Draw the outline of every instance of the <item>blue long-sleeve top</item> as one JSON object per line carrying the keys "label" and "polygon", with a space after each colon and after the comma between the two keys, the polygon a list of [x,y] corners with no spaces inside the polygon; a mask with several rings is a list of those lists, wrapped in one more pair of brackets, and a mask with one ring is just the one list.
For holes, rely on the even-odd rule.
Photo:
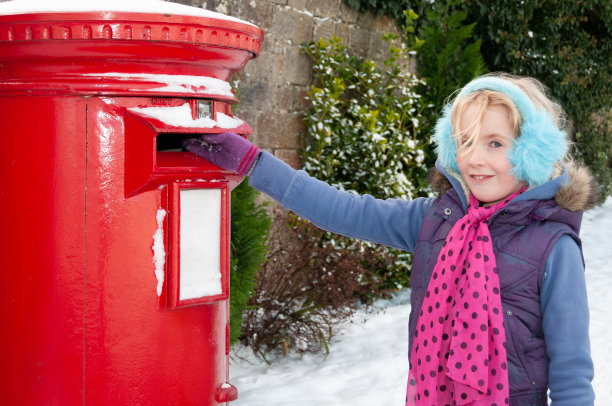
{"label": "blue long-sleeve top", "polygon": [[[412,252],[415,248],[423,218],[433,202],[434,198],[418,198],[410,201],[399,199],[380,200],[368,195],[359,195],[339,190],[300,171],[295,170],[269,153],[263,152],[256,164],[249,179],[250,185],[273,198],[285,208],[323,229],[347,236],[382,244]],[[593,405],[595,395],[591,383],[594,373],[588,332],[589,314],[581,250],[571,237],[563,236],[557,241],[548,258],[541,288],[542,327],[549,359],[548,372],[551,406]],[[517,199],[551,199],[560,186],[567,182],[567,173],[520,195]],[[448,177],[454,188],[461,188],[456,179]]]}

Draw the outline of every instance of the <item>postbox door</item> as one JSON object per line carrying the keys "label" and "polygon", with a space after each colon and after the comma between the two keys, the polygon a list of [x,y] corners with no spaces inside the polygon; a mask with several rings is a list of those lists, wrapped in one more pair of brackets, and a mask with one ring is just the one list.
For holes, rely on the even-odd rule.
{"label": "postbox door", "polygon": [[168,300],[168,307],[172,309],[228,299],[229,251],[229,188],[226,182],[174,182],[170,184],[168,201],[169,223]]}

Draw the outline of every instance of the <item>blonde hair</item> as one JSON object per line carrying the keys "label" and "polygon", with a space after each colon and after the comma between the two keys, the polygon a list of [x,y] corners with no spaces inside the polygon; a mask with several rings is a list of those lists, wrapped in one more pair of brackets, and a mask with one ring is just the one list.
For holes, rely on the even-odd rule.
{"label": "blonde hair", "polygon": [[[501,106],[507,111],[510,124],[514,130],[515,137],[519,137],[522,120],[518,109],[510,97],[501,92],[487,89],[481,89],[463,96],[452,103],[451,120],[452,131],[457,147],[457,153],[462,155],[469,154],[477,140],[486,110],[493,106]],[[547,111],[552,118],[554,125],[561,130],[565,130],[567,121],[566,115],[562,107],[549,97],[547,87],[535,78],[523,77],[502,73],[492,73],[480,77],[492,77],[506,80],[520,88],[528,97],[536,109]],[[464,132],[460,131],[461,126],[460,119],[465,110],[472,105],[477,105],[476,120],[464,127]]]}

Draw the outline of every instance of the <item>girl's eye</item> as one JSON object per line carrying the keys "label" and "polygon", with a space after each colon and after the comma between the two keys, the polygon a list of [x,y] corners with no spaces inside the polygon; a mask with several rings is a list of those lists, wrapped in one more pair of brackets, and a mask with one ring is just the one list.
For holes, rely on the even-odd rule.
{"label": "girl's eye", "polygon": [[490,145],[492,146],[490,147],[497,148],[502,147],[502,144],[496,141],[492,141]]}

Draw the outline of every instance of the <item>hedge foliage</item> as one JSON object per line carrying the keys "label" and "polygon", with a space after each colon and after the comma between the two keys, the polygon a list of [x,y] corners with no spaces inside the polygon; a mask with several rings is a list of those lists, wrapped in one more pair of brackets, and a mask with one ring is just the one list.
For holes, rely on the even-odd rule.
{"label": "hedge foliage", "polygon": [[[537,78],[549,87],[552,95],[564,106],[573,124],[573,134],[577,147],[576,154],[594,173],[600,185],[602,199],[612,194],[612,160],[609,147],[612,143],[612,135],[605,121],[609,119],[612,81],[612,3],[608,0],[524,0],[519,2],[512,0],[502,0],[494,2],[479,0],[408,1],[404,0],[344,0],[361,11],[369,10],[394,17],[400,24],[404,24],[403,10],[412,8],[425,17],[418,20],[416,34],[425,44],[419,58],[419,72],[431,88],[441,85],[428,77],[432,64],[426,60],[428,43],[439,41],[438,36],[450,33],[444,18],[437,21],[431,18],[437,10],[446,9],[446,16],[458,13],[465,14],[465,24],[473,24],[471,37],[466,43],[476,44],[481,41],[480,50],[488,71],[503,71]],[[459,75],[471,73],[463,64],[448,63],[449,70]],[[438,24],[438,31],[430,30]],[[457,81],[458,87],[462,84],[463,80]],[[448,39],[453,41],[453,36],[449,34]],[[443,89],[442,94],[451,92]]]}
{"label": "hedge foliage", "polygon": [[270,219],[265,210],[265,204],[256,204],[257,191],[248,185],[248,179],[244,181],[232,191],[231,202],[231,254],[230,295],[230,344],[235,343],[242,334],[241,326],[243,322],[243,312],[251,307],[247,303],[253,295],[257,274],[266,259],[267,253],[267,237],[270,224]]}
{"label": "hedge foliage", "polygon": [[612,31],[612,2],[605,0],[554,0],[540,1],[534,0],[493,2],[477,0],[469,0],[464,2],[468,9],[470,19],[478,22],[475,32],[476,36],[483,38],[482,51],[490,70],[509,70],[517,74],[537,77],[543,80],[550,88],[552,95],[559,99],[572,117],[582,119],[610,102],[612,83]]}
{"label": "hedge foliage", "polygon": [[[475,23],[466,23],[467,14],[466,10],[456,10],[452,2],[437,2],[424,11],[425,15],[416,20],[419,24],[418,34],[420,39],[423,43],[420,47],[418,52],[419,74],[426,84],[424,89],[420,89],[425,101],[430,107],[424,111],[425,131],[432,133],[436,121],[448,97],[456,90],[486,71],[486,67],[480,51],[481,40],[473,41],[472,37]],[[436,157],[432,148],[428,155],[428,165],[433,166]]]}
{"label": "hedge foliage", "polygon": [[[417,86],[424,84],[417,76],[402,68],[409,63],[413,49],[393,45],[398,36],[388,34],[385,39],[389,42],[389,56],[381,64],[349,53],[338,37],[302,45],[302,50],[312,58],[314,83],[308,93],[311,106],[304,118],[307,132],[302,156],[305,170],[311,175],[340,189],[360,194],[369,194],[381,199],[394,198],[410,199],[429,194],[426,180],[426,155],[430,145],[429,133],[422,131],[421,117],[424,109],[421,96],[416,91]],[[385,247],[385,251],[394,255],[395,261],[375,270],[385,282],[384,289],[396,289],[409,284],[410,254]],[[347,243],[341,243],[342,248],[348,247]],[[405,34],[410,35],[409,25]]]}
{"label": "hedge foliage", "polygon": [[609,117],[607,113],[612,106],[612,3],[608,0],[525,0],[521,2],[508,1],[492,2],[477,0],[466,0],[465,5],[469,11],[469,18],[478,22],[474,34],[483,38],[482,52],[490,71],[503,70],[540,79],[548,86],[553,97],[560,101],[573,121],[577,148],[577,156],[589,166],[594,173],[600,185],[603,197],[612,194],[612,157],[610,153],[612,134],[596,123]]}
{"label": "hedge foliage", "polygon": [[386,15],[394,17],[401,25],[404,21],[403,16],[404,11],[415,8],[414,4],[415,2],[407,0],[345,0],[346,3],[363,13],[369,11],[374,11],[379,16]]}
{"label": "hedge foliage", "polygon": [[[379,198],[412,198],[426,193],[427,184],[423,181],[426,173],[425,152],[429,139],[420,138],[420,119],[423,109],[420,96],[415,90],[417,85],[422,83],[415,75],[402,68],[402,63],[409,64],[408,50],[389,45],[390,56],[380,66],[372,60],[350,54],[340,38],[335,37],[302,45],[301,50],[313,59],[314,83],[308,92],[311,108],[306,112],[304,120],[307,133],[302,156],[305,170],[311,175],[341,189],[362,194],[367,193]],[[386,38],[390,42],[397,38],[389,34]]]}

